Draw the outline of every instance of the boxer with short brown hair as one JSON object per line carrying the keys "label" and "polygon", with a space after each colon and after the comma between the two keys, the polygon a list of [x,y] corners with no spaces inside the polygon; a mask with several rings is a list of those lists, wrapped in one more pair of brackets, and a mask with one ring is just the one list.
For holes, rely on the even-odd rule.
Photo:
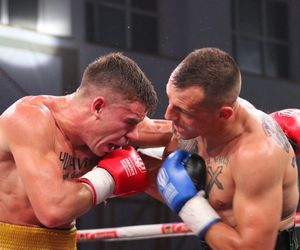
{"label": "boxer with short brown hair", "polygon": [[[147,172],[139,156],[132,147],[118,148],[126,145],[132,140],[137,140],[138,134],[137,125],[149,114],[155,110],[157,102],[157,97],[152,85],[136,63],[129,58],[119,53],[113,53],[98,58],[88,66],[84,72],[81,84],[75,92],[64,96],[28,96],[19,100],[9,107],[0,117],[0,248],[11,249],[18,249],[21,245],[28,249],[76,249],[76,231],[74,227],[75,219],[87,211],[93,206],[110,197],[143,191],[147,188],[148,180]],[[124,161],[131,170],[130,175],[125,170]],[[146,124],[150,122],[147,118]]]}
{"label": "boxer with short brown hair", "polygon": [[232,58],[225,52],[216,48],[204,48],[193,51],[178,65],[172,73],[167,84],[167,92],[169,103],[165,115],[166,119],[172,121],[176,132],[174,139],[170,144],[171,150],[166,147],[166,152],[171,151],[179,147],[185,150],[193,150],[201,156],[203,160],[200,164],[207,172],[198,177],[204,179],[206,185],[199,190],[195,186],[191,173],[190,152],[178,150],[168,156],[158,174],[158,186],[161,194],[170,208],[177,213],[190,228],[206,242],[209,248],[218,250],[231,249],[299,249],[294,227],[294,220],[299,198],[298,181],[298,171],[294,151],[278,124],[267,114],[257,109],[239,96],[241,88],[241,74],[238,66]]}

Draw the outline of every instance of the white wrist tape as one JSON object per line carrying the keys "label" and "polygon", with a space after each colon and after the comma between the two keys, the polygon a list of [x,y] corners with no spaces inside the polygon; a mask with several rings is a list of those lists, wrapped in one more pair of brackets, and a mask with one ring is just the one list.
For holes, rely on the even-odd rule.
{"label": "white wrist tape", "polygon": [[137,149],[137,151],[145,155],[155,158],[159,160],[162,160],[164,149],[164,147],[155,147],[151,148],[141,148]]}
{"label": "white wrist tape", "polygon": [[184,222],[188,225],[193,232],[201,238],[203,238],[205,232],[209,229],[211,225],[219,221],[220,217],[216,212],[210,205],[207,200],[203,197],[203,191],[199,191],[195,196],[185,203],[185,204],[182,208],[179,213],[179,215]]}
{"label": "white wrist tape", "polygon": [[110,197],[113,192],[115,187],[115,183],[113,178],[109,173],[109,172],[102,168],[98,167],[94,167],[93,169],[85,174],[81,177],[80,176],[79,181],[89,185],[86,185],[92,190],[93,194],[93,204],[96,205],[102,202],[109,197]]}

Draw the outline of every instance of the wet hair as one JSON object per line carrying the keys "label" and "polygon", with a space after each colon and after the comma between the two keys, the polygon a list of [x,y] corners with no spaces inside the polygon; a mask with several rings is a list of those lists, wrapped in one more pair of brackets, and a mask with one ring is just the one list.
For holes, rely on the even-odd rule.
{"label": "wet hair", "polygon": [[183,60],[172,74],[172,83],[177,88],[186,88],[192,86],[198,86],[203,89],[205,96],[204,100],[201,101],[201,105],[213,108],[217,108],[224,104],[231,104],[236,100],[240,93],[241,85],[240,71],[238,66],[231,56],[230,56],[225,52],[217,48],[201,48],[203,49],[198,49],[192,52]]}
{"label": "wet hair", "polygon": [[153,114],[156,109],[158,100],[157,95],[152,84],[137,64],[133,60],[119,52],[111,53],[100,57],[88,65],[84,72],[81,84],[79,88],[85,88],[86,86],[93,85],[102,88],[109,88],[115,93],[121,94],[124,99],[130,101],[138,101],[144,104],[149,114]]}

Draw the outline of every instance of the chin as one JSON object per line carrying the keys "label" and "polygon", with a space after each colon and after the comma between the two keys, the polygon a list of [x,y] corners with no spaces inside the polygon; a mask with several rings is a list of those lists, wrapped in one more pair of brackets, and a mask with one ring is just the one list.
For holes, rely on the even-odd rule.
{"label": "chin", "polygon": [[195,139],[195,137],[193,136],[180,136],[181,139],[186,140]]}
{"label": "chin", "polygon": [[99,157],[102,157],[106,155],[107,153],[107,152],[100,150],[99,151],[93,152],[93,153]]}
{"label": "chin", "polygon": [[177,134],[181,139],[186,140],[193,139],[199,136],[197,135],[192,133],[182,132],[177,132]]}
{"label": "chin", "polygon": [[185,134],[181,133],[177,133],[177,135],[178,135],[180,139],[186,140],[191,139],[190,137]]}

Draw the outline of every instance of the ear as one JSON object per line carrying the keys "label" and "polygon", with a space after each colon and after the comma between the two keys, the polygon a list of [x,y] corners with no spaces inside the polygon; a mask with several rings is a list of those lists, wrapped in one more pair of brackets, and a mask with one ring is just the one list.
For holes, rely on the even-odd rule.
{"label": "ear", "polygon": [[233,112],[233,108],[229,106],[222,106],[220,109],[219,113],[219,117],[222,119],[226,120],[230,118],[232,116]]}
{"label": "ear", "polygon": [[97,116],[99,115],[101,111],[104,106],[105,102],[105,98],[101,96],[99,96],[95,98],[92,102],[91,108],[91,112],[95,114]]}

